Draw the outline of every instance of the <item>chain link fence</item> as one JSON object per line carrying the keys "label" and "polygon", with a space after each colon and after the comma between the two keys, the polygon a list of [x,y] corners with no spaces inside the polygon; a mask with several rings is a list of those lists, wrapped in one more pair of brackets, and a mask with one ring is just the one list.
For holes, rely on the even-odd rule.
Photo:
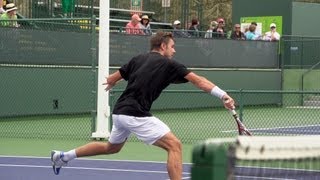
{"label": "chain link fence", "polygon": [[[83,19],[28,19],[13,21],[8,21],[10,26],[0,26],[0,53],[2,58],[0,60],[0,95],[0,138],[7,138],[52,139],[90,139],[91,133],[95,127],[93,111],[96,105],[96,53],[96,33],[94,20],[82,18]],[[11,27],[12,22],[17,22],[18,26]]]}
{"label": "chain link fence", "polygon": [[[235,90],[229,92],[234,98],[237,104],[237,108],[241,118],[254,135],[291,135],[314,134],[319,134],[320,126],[318,120],[320,116],[320,92],[281,91],[257,91]],[[155,103],[152,110],[153,115],[159,118],[167,124],[176,135],[180,138],[183,143],[194,143],[200,140],[211,138],[233,137],[237,135],[236,125],[232,117],[227,110],[224,109],[220,100],[200,91],[166,90]],[[113,105],[121,94],[122,90],[113,90],[111,101]],[[134,136],[129,141],[138,141]]]}

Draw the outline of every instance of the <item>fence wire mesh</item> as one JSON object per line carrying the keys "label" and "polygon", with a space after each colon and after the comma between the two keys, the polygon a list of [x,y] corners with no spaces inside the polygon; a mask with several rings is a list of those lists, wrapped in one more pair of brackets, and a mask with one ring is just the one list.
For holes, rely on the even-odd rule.
{"label": "fence wire mesh", "polygon": [[[246,91],[229,91],[237,103],[237,108],[243,121],[254,135],[291,135],[314,134],[319,134],[320,126],[318,119],[320,116],[320,92],[278,91]],[[223,108],[221,102],[215,98],[211,97],[207,94],[200,91],[172,91],[168,90],[163,93],[155,103],[152,111],[153,115],[159,118],[167,124],[176,135],[180,138],[183,143],[194,143],[200,140],[204,140],[209,138],[228,137],[233,137],[237,135],[236,125],[228,111]],[[121,91],[115,90],[112,94],[112,105],[116,100],[120,96]],[[138,141],[134,136],[129,141]]]}

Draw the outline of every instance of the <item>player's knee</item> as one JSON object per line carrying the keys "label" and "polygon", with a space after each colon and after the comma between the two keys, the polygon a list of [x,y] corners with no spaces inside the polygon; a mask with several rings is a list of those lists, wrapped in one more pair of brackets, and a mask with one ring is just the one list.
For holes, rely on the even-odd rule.
{"label": "player's knee", "polygon": [[121,151],[121,150],[123,146],[123,144],[110,144],[105,147],[106,148],[105,150],[106,154],[115,154]]}
{"label": "player's knee", "polygon": [[180,140],[176,138],[172,139],[169,141],[169,148],[168,150],[179,152],[183,151],[182,150],[182,144]]}

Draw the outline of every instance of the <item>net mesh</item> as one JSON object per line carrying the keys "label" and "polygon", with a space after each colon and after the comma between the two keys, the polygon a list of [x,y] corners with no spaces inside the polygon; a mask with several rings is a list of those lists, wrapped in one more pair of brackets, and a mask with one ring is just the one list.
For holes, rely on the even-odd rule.
{"label": "net mesh", "polygon": [[[230,139],[215,139],[207,140],[205,144],[207,146],[211,143],[216,144],[215,148],[222,146],[226,146],[226,150],[219,154],[212,153],[216,156],[226,156],[227,158],[226,166],[221,162],[214,164],[212,172],[218,172],[214,169],[225,168],[226,175],[227,179],[235,179],[239,180],[250,179],[294,179],[318,179],[320,176],[320,145],[318,141],[319,136],[255,136],[251,137],[245,136],[241,136],[231,142]],[[209,170],[206,175],[210,176]],[[213,175],[213,177],[217,177],[217,175]],[[211,159],[218,159],[215,157]]]}
{"label": "net mesh", "polygon": [[235,148],[235,156],[228,156],[233,159],[234,157],[235,161],[232,172],[234,178],[237,179],[260,178],[265,179],[269,178],[276,179],[317,179],[320,175],[320,145],[317,141],[320,136],[298,136],[294,137],[256,137],[250,138],[244,137],[238,138],[237,144]]}

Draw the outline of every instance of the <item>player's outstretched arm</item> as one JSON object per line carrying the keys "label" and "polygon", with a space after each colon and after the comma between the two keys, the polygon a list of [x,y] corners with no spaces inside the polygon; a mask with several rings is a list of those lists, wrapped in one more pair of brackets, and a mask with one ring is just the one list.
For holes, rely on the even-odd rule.
{"label": "player's outstretched arm", "polygon": [[112,74],[107,77],[106,78],[106,82],[102,84],[104,85],[106,85],[108,86],[104,89],[107,91],[111,89],[116,83],[122,79],[122,77],[119,71],[120,70],[116,71],[116,72]]}
{"label": "player's outstretched arm", "polygon": [[215,84],[208,80],[204,77],[198,75],[192,72],[189,73],[189,74],[185,76],[185,80],[186,79],[194,85],[200,89],[217,97],[223,101],[224,105],[227,109],[234,109],[234,101],[226,92],[222,90],[217,86]]}

